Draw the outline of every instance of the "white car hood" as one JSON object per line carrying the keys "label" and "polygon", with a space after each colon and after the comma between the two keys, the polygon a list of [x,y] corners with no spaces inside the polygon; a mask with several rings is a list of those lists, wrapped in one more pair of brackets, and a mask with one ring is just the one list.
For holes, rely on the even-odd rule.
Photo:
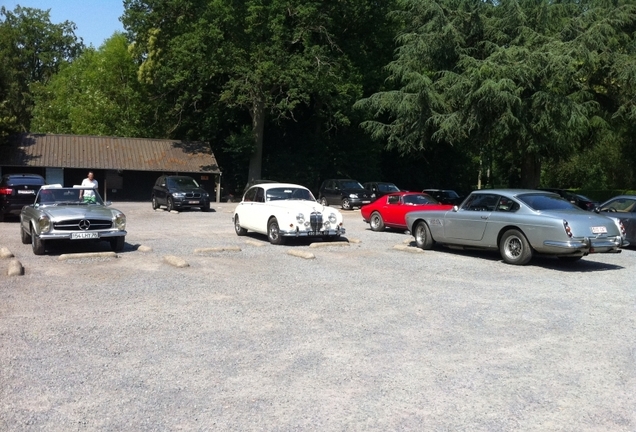
{"label": "white car hood", "polygon": [[281,200],[279,201],[271,201],[267,203],[268,206],[282,208],[280,209],[285,209],[291,212],[302,212],[308,214],[315,212],[320,212],[324,214],[334,214],[337,212],[335,210],[328,207],[324,206],[318,202],[313,201],[299,200]]}

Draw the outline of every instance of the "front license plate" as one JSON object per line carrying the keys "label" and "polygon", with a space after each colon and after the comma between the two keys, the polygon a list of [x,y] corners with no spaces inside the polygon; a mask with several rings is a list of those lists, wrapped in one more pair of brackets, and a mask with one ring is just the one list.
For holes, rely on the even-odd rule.
{"label": "front license plate", "polygon": [[94,239],[99,238],[99,233],[95,232],[80,232],[78,233],[71,233],[71,238],[72,240],[81,239]]}
{"label": "front license plate", "polygon": [[194,200],[196,201],[188,201],[189,204],[197,204],[200,202],[198,201]]}
{"label": "front license plate", "polygon": [[371,202],[367,200],[366,201],[362,201],[363,204],[368,204]]}
{"label": "front license plate", "polygon": [[607,228],[604,226],[598,226],[594,227],[591,227],[591,230],[593,234],[600,234],[607,233]]}
{"label": "front license plate", "polygon": [[35,193],[35,191],[33,190],[19,190],[17,191],[18,195],[34,195]]}

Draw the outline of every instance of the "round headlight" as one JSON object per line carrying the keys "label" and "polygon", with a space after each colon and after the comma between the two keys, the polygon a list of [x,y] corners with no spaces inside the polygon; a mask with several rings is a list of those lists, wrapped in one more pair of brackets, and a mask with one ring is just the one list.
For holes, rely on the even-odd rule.
{"label": "round headlight", "polygon": [[126,218],[124,214],[122,213],[117,213],[115,217],[115,226],[116,226],[118,230],[124,230],[126,226]]}
{"label": "round headlight", "polygon": [[329,223],[336,224],[337,220],[336,215],[332,213],[328,216]]}
{"label": "round headlight", "polygon": [[300,225],[304,224],[305,220],[305,217],[303,213],[298,213],[296,217],[297,223]]}
{"label": "round headlight", "polygon": [[330,223],[329,221],[325,221],[323,224],[323,225],[325,229],[329,229],[330,227]]}
{"label": "round headlight", "polygon": [[45,215],[44,215],[39,218],[38,222],[39,228],[41,233],[45,233],[49,231],[51,227],[51,225],[49,217]]}

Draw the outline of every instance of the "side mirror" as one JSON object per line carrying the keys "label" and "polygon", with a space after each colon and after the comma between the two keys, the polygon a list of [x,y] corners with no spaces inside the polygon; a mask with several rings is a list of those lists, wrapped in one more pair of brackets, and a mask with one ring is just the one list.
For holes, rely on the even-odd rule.
{"label": "side mirror", "polygon": [[112,204],[112,202],[110,201],[105,201],[104,204],[104,206],[111,206]]}
{"label": "side mirror", "polygon": [[454,205],[452,210],[455,212],[457,212],[459,208],[457,205]]}
{"label": "side mirror", "polygon": [[594,208],[594,212],[598,214],[599,213],[601,212],[600,206],[599,208],[598,206]]}

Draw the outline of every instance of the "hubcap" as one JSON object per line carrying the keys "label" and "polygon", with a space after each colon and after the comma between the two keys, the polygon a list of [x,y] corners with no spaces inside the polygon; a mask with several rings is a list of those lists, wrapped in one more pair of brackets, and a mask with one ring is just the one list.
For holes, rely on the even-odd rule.
{"label": "hubcap", "polygon": [[518,237],[511,237],[506,240],[506,245],[505,249],[507,254],[510,258],[518,258],[521,254],[522,250],[522,246],[521,242]]}
{"label": "hubcap", "polygon": [[270,227],[270,238],[273,240],[277,240],[279,235],[278,231],[278,227],[276,224],[272,224]]}

